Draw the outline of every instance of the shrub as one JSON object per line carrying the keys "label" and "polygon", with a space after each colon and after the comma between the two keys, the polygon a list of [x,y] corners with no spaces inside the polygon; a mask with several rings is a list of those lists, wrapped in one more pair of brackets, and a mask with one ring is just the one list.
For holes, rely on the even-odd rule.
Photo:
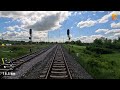
{"label": "shrub", "polygon": [[93,58],[94,59],[89,60],[87,63],[89,66],[93,68],[94,67],[98,67],[99,65],[99,61]]}
{"label": "shrub", "polygon": [[100,58],[100,54],[93,53],[93,56],[99,58]]}
{"label": "shrub", "polygon": [[97,47],[87,47],[87,49],[98,54],[108,54],[113,53],[113,51],[109,49],[105,48]]}
{"label": "shrub", "polygon": [[86,54],[90,54],[91,56],[92,52],[88,50],[84,50],[82,51]]}
{"label": "shrub", "polygon": [[18,47],[12,46],[14,47],[10,47],[11,52],[12,51],[16,51],[24,48]]}
{"label": "shrub", "polygon": [[75,51],[73,50],[71,50],[71,53],[75,53]]}

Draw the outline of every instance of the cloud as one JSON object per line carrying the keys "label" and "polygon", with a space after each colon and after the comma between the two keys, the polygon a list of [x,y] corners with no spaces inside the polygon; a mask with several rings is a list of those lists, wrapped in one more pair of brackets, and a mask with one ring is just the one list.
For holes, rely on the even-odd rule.
{"label": "cloud", "polygon": [[90,36],[82,36],[78,39],[82,40],[80,41],[86,43],[91,43],[97,38],[105,37],[102,35],[92,35]]}
{"label": "cloud", "polygon": [[106,32],[110,30],[108,29],[99,29],[95,31],[97,33]]}
{"label": "cloud", "polygon": [[71,30],[73,27],[72,25]]}
{"label": "cloud", "polygon": [[111,34],[120,33],[120,29],[112,29],[108,31],[104,34]]}
{"label": "cloud", "polygon": [[112,24],[111,22],[111,28],[120,28],[120,22],[118,23],[113,22]]}
{"label": "cloud", "polygon": [[27,27],[27,28],[31,28],[35,30],[41,31],[48,30],[54,30],[60,28],[61,24],[60,26],[60,22],[61,16],[60,18],[59,13],[56,13],[58,14],[47,16],[48,17],[43,17],[39,22],[38,20],[35,24],[28,26]]}
{"label": "cloud", "polygon": [[[104,23],[108,22],[109,18],[113,16],[111,15],[114,14],[120,15],[120,11],[114,11],[110,13],[105,15],[101,18],[97,20],[89,20],[87,19],[86,21],[82,21],[77,24],[77,27],[83,28],[84,27],[90,27],[96,25],[98,23]],[[119,24],[120,23],[116,24],[112,24],[112,27],[116,27],[114,28],[119,27],[120,27]],[[93,13],[95,13],[98,11],[93,11]],[[101,12],[103,12],[102,10]],[[96,14],[94,14],[94,15],[95,15]]]}
{"label": "cloud", "polygon": [[48,32],[46,31],[37,31],[33,32],[33,38],[36,39],[44,38],[48,36]]}
{"label": "cloud", "polygon": [[[63,22],[70,16],[72,12],[66,11],[0,11],[0,17],[11,18],[13,22],[14,21],[19,22],[19,24],[18,25],[5,27],[5,28],[7,31],[3,33],[2,32],[2,36],[6,39],[11,40],[23,40],[28,41],[29,39],[29,31],[30,27],[34,32],[33,33],[33,41],[39,40],[38,41],[43,38],[47,38],[48,31],[52,30],[56,30],[60,28],[61,27]],[[4,23],[9,23],[10,21],[6,22]]]}
{"label": "cloud", "polygon": [[77,24],[77,27],[84,28],[85,27],[89,27],[94,26],[97,22],[93,20],[85,20],[87,21],[82,21]]}
{"label": "cloud", "polygon": [[38,31],[50,30],[54,30],[60,28],[60,27],[63,21],[64,22],[71,14],[71,12],[65,11],[0,11],[0,17],[6,17],[11,18],[15,20],[20,21],[21,23],[22,28],[27,29],[31,27],[32,28]]}
{"label": "cloud", "polygon": [[120,11],[114,11],[110,13],[105,15],[100,19],[98,19],[99,24],[100,23],[104,23],[108,22],[109,18],[113,16],[111,15],[114,14],[120,15]]}
{"label": "cloud", "polygon": [[74,11],[72,14],[73,16],[80,15],[84,12],[80,11]]}
{"label": "cloud", "polygon": [[16,29],[21,28],[17,25],[13,26],[6,27],[7,30],[14,31]]}
{"label": "cloud", "polygon": [[120,36],[120,33],[115,33],[114,36]]}
{"label": "cloud", "polygon": [[[2,36],[4,39],[9,40],[15,40],[19,41],[24,40],[25,41],[29,41],[29,36],[30,36],[28,31],[19,31],[21,32],[13,31],[8,31],[1,33],[1,34],[0,38]],[[41,38],[46,38],[48,33],[49,32],[43,31],[35,31],[33,32],[33,36],[32,40],[35,41],[40,41]]]}
{"label": "cloud", "polygon": [[103,13],[105,11],[91,11],[94,13],[98,12]]}

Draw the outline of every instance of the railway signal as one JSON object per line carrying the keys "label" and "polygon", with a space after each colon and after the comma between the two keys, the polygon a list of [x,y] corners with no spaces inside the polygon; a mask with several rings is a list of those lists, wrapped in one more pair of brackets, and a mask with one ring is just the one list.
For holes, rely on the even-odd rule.
{"label": "railway signal", "polygon": [[70,31],[71,30],[67,29],[67,34],[69,41],[70,39]]}
{"label": "railway signal", "polygon": [[[29,36],[30,44],[32,44],[32,29],[29,30],[30,38]],[[32,52],[31,48],[30,47],[30,52]]]}
{"label": "railway signal", "polygon": [[[70,31],[71,30],[67,29],[67,34],[69,42],[70,42]],[[70,46],[69,48],[69,54],[70,52]]]}
{"label": "railway signal", "polygon": [[32,29],[29,30],[30,37],[29,38],[31,43],[32,41]]}

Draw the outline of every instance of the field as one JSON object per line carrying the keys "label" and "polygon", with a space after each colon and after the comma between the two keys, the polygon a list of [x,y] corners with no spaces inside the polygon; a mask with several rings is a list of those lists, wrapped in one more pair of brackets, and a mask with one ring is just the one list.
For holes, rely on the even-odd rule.
{"label": "field", "polygon": [[22,45],[8,46],[3,46],[5,47],[0,46],[0,65],[2,62],[1,58],[6,58],[10,59],[17,58],[26,54],[30,53],[30,48],[32,48],[32,52],[34,52],[38,50],[39,49],[44,48],[50,45],[48,44],[44,44],[40,45],[30,45],[32,46],[28,45]]}
{"label": "field", "polygon": [[87,72],[88,70],[88,73],[92,75],[93,78],[100,79],[120,79],[120,52],[117,52],[117,51],[111,54],[101,54],[99,55],[94,53],[87,50],[86,51],[86,47],[85,46],[71,45],[64,44],[64,46],[68,51],[69,49],[67,48],[70,48],[70,53],[75,59],[76,57],[77,62],[81,64],[86,70]]}

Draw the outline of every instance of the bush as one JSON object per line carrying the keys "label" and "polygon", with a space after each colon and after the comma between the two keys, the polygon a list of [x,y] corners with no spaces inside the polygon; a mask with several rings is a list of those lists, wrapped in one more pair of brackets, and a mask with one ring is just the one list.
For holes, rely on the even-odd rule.
{"label": "bush", "polygon": [[113,51],[109,49],[105,48],[97,47],[87,47],[87,49],[98,54],[108,54],[113,53]]}
{"label": "bush", "polygon": [[99,65],[99,61],[93,58],[94,59],[89,60],[87,63],[90,67],[95,68],[93,67],[98,67]]}
{"label": "bush", "polygon": [[91,51],[87,50],[83,50],[84,53],[87,54],[91,55],[93,53]]}
{"label": "bush", "polygon": [[75,53],[75,51],[73,50],[71,50],[71,53]]}
{"label": "bush", "polygon": [[16,51],[24,48],[18,47],[12,46],[14,47],[10,47],[11,52],[12,51]]}
{"label": "bush", "polygon": [[93,56],[96,57],[100,58],[100,54],[93,53]]}

